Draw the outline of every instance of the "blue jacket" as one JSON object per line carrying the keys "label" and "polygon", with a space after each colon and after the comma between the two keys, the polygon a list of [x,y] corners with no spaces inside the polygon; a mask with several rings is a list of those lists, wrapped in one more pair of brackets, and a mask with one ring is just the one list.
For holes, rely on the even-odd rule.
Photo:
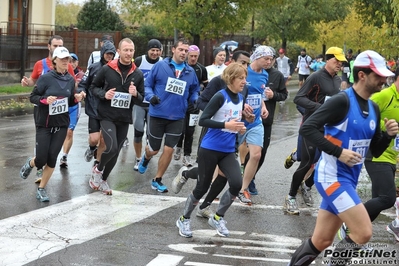
{"label": "blue jacket", "polygon": [[180,75],[177,79],[186,82],[184,93],[181,95],[173,93],[167,91],[166,85],[169,77],[172,78],[176,78],[175,73],[175,68],[171,62],[171,58],[167,58],[156,63],[151,70],[145,80],[144,87],[145,85],[145,100],[150,101],[154,94],[160,98],[160,103],[155,105],[150,104],[149,111],[150,116],[160,118],[171,120],[179,120],[184,118],[189,102],[195,104],[198,98],[200,90],[199,82],[194,69],[184,62],[184,67]]}

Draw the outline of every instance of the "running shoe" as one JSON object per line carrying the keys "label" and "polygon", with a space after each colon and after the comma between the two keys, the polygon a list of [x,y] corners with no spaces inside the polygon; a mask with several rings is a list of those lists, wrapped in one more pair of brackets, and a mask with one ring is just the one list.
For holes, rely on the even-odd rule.
{"label": "running shoe", "polygon": [[22,179],[26,179],[29,175],[31,172],[33,168],[33,167],[30,166],[30,162],[32,159],[33,158],[28,158],[23,166],[21,167],[20,172],[20,176]]}
{"label": "running shoe", "polygon": [[156,190],[161,193],[165,193],[169,191],[168,190],[166,186],[160,181],[158,181],[152,180],[151,183],[151,188],[154,190]]}
{"label": "running shoe", "polygon": [[220,217],[218,221],[216,220],[214,216],[208,219],[208,223],[212,228],[216,229],[218,235],[223,236],[221,237],[226,237],[229,235],[229,231],[226,226],[226,222],[227,223],[223,218],[224,217]]}
{"label": "running shoe", "polygon": [[[349,229],[346,225],[344,222],[338,231],[337,234],[337,236],[339,240],[342,240],[347,237],[346,236],[350,234],[350,230]],[[367,244],[364,244],[359,247],[359,252],[370,252],[374,249]]]}
{"label": "running shoe", "polygon": [[298,215],[300,212],[298,207],[297,204],[296,198],[289,198],[288,195],[285,199],[284,206],[285,211],[289,214],[291,214]]}
{"label": "running shoe", "polygon": [[43,169],[38,169],[36,174],[36,178],[35,183],[40,183],[42,179]]}
{"label": "running shoe", "polygon": [[347,224],[343,223],[337,233],[337,235],[338,239],[342,240],[350,233],[349,228],[345,225]]}
{"label": "running shoe", "polygon": [[248,187],[248,190],[251,195],[258,195],[258,191],[255,184],[254,179],[252,179]]}
{"label": "running shoe", "polygon": [[193,166],[193,162],[192,161],[191,156],[187,155],[183,157],[183,164],[188,167],[189,167]]}
{"label": "running shoe", "polygon": [[68,166],[67,161],[67,157],[63,156],[62,157],[60,160],[60,167],[63,168],[67,168]]}
{"label": "running shoe", "polygon": [[109,186],[106,180],[101,180],[98,190],[102,191],[103,194],[108,195],[112,195],[112,191]]}
{"label": "running shoe", "polygon": [[201,208],[199,206],[198,209],[196,213],[196,215],[197,217],[208,218],[208,219],[214,216],[215,214],[211,209],[209,204],[208,206],[203,209],[199,209]]}
{"label": "running shoe", "polygon": [[284,163],[284,167],[287,169],[288,169],[295,163],[295,159],[294,161],[293,156],[296,152],[296,147],[286,159]]}
{"label": "running shoe", "polygon": [[91,150],[90,147],[88,147],[85,153],[84,158],[85,156],[85,161],[88,162],[89,162],[93,159],[94,155],[94,151],[96,150]]}
{"label": "running shoe", "polygon": [[177,176],[173,179],[172,184],[172,191],[176,194],[178,194],[179,193],[181,189],[187,181],[187,180],[182,174],[183,172],[188,170],[189,169],[185,166],[182,166],[178,172]]}
{"label": "running shoe", "polygon": [[178,148],[177,146],[176,151],[174,155],[174,160],[180,160],[181,156],[181,150],[182,150],[179,146]]}
{"label": "running shoe", "polygon": [[39,188],[37,189],[36,198],[42,202],[49,202],[49,198],[47,194],[45,189],[43,188]]}
{"label": "running shoe", "polygon": [[138,171],[140,174],[144,174],[146,171],[148,167],[148,163],[149,163],[148,161],[147,163],[144,167],[144,160],[145,156],[143,153],[143,156],[142,156],[138,166]]}
{"label": "running shoe", "polygon": [[239,200],[242,204],[250,206],[252,205],[251,197],[248,191],[246,190],[243,191],[245,192],[239,192],[238,197]]}
{"label": "running shoe", "polygon": [[304,201],[307,206],[313,206],[314,202],[311,193],[311,189],[307,189],[304,182],[302,182],[300,188],[302,196]]}
{"label": "running shoe", "polygon": [[176,222],[176,225],[179,229],[179,234],[184,237],[188,238],[192,237],[191,224],[191,223],[190,219],[185,219],[182,215],[181,218],[180,216]]}
{"label": "running shoe", "polygon": [[133,171],[138,171],[139,166],[141,158],[136,158],[136,161],[133,169],[135,170]]}
{"label": "running shoe", "polygon": [[399,241],[399,228],[394,226],[393,223],[393,222],[389,224],[386,228],[387,231],[395,237],[396,241]]}
{"label": "running shoe", "polygon": [[123,144],[123,147],[125,147],[129,146],[129,141],[127,137],[126,138]]}
{"label": "running shoe", "polygon": [[100,184],[102,180],[102,172],[98,170],[96,166],[95,165],[92,169],[92,173],[90,178],[89,181],[89,186],[94,190],[98,190],[100,186]]}

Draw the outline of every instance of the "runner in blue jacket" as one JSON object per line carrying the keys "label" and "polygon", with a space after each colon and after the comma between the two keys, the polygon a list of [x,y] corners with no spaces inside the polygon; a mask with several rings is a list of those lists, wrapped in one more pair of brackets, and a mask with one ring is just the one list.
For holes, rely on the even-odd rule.
{"label": "runner in blue jacket", "polygon": [[166,186],[162,184],[162,177],[170,163],[173,155],[174,148],[177,144],[183,131],[184,120],[187,109],[189,103],[195,103],[198,98],[200,89],[199,82],[194,69],[187,64],[186,60],[188,53],[189,45],[186,40],[180,39],[174,43],[172,50],[173,56],[155,64],[149,73],[145,81],[145,99],[150,103],[149,112],[148,143],[139,165],[138,170],[141,174],[144,174],[148,166],[150,159],[159,152],[164,135],[165,139],[163,152],[158,162],[158,167],[156,175],[151,183],[152,189],[162,193],[168,191]]}

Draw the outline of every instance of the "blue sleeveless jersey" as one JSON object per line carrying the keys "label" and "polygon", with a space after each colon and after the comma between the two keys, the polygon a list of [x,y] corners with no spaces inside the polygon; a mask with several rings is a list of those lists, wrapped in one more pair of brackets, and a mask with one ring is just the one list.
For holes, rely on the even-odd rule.
{"label": "blue sleeveless jersey", "polygon": [[322,152],[321,157],[315,169],[315,181],[323,183],[326,182],[349,182],[356,186],[358,182],[358,178],[363,164],[364,159],[369,148],[370,143],[376,131],[377,120],[377,115],[370,99],[368,102],[369,112],[367,116],[363,115],[355,95],[353,88],[349,88],[342,93],[347,93],[350,107],[346,116],[340,123],[333,125],[325,125],[325,138],[340,147],[352,150],[362,155],[363,161],[352,167],[350,167],[341,162],[335,157]]}
{"label": "blue sleeveless jersey", "polygon": [[[237,132],[226,129],[214,128],[209,128],[202,141],[201,142],[201,147],[206,149],[229,153],[235,152],[235,148],[236,136]],[[240,121],[242,116],[243,100],[243,96],[239,93],[238,95],[240,100],[238,104],[233,103],[230,98],[225,89],[224,89],[216,93],[221,93],[224,97],[224,103],[214,115],[211,119],[217,121],[223,122],[227,122],[235,118],[239,118]]]}
{"label": "blue sleeveless jersey", "polygon": [[252,70],[249,65],[247,69],[248,71],[247,79],[248,95],[246,101],[246,103],[252,107],[254,111],[255,119],[253,123],[250,123],[244,120],[246,126],[248,130],[262,123],[261,112],[262,104],[263,100],[262,96],[268,82],[268,74],[263,68],[261,73],[258,73]]}

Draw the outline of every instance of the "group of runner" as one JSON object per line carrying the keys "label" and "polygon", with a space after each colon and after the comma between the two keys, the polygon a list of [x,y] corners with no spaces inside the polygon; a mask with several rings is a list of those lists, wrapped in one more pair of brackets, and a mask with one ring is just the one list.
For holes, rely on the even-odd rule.
{"label": "group of runner", "polygon": [[[26,179],[34,167],[38,167],[39,186],[35,196],[42,202],[50,201],[45,188],[54,170],[58,154],[67,138],[68,127],[73,131],[78,118],[72,120],[71,111],[84,98],[88,117],[89,144],[84,156],[86,161],[95,160],[89,182],[91,188],[112,196],[112,191],[107,182],[127,137],[130,123],[134,125],[134,145],[136,160],[133,169],[144,175],[153,156],[158,154],[163,143],[163,151],[159,158],[155,176],[151,181],[151,188],[162,193],[169,192],[162,179],[173,157],[180,160],[184,142],[183,165],[172,183],[172,190],[177,194],[190,177],[197,180],[197,185],[187,199],[183,213],[176,222],[180,236],[192,237],[190,218],[192,212],[202,197],[209,192],[196,215],[209,218],[209,224],[222,236],[229,236],[224,215],[236,197],[244,204],[252,205],[251,195],[256,195],[255,175],[263,163],[270,140],[271,129],[276,102],[286,100],[288,93],[284,74],[273,68],[277,58],[276,52],[271,46],[259,45],[250,53],[240,50],[235,51],[230,62],[225,65],[226,49],[215,48],[214,63],[206,68],[198,63],[199,48],[183,39],[176,40],[172,48],[172,57],[161,58],[163,47],[158,39],[148,41],[148,53],[134,59],[135,44],[130,38],[121,39],[116,49],[109,37],[104,38],[98,62],[93,62],[81,79],[73,70],[70,60],[78,58],[66,49],[60,36],[53,36],[49,41],[49,57],[37,62],[30,78],[21,79],[22,86],[34,86],[30,99],[35,104],[36,146],[35,156],[29,158],[20,170],[20,176]],[[399,71],[392,73],[386,68],[384,59],[378,53],[368,50],[359,54],[353,64],[354,85],[340,93],[341,80],[337,75],[346,59],[341,48],[331,46],[325,54],[326,66],[305,80],[293,102],[304,109],[303,120],[300,128],[301,142],[301,163],[293,177],[290,191],[284,202],[285,211],[292,214],[300,214],[295,195],[300,187],[308,205],[314,204],[309,190],[314,183],[322,199],[313,236],[302,244],[294,254],[289,265],[309,265],[321,251],[332,243],[336,231],[340,231],[341,241],[337,246],[338,250],[359,249],[371,238],[371,223],[381,211],[394,205],[396,196],[394,178],[399,147],[396,138],[399,118],[395,111]],[[373,199],[363,205],[355,189],[364,160],[372,182]],[[197,120],[204,129],[201,135],[197,157],[198,167],[192,167],[191,154],[192,140]],[[213,213],[209,207],[228,182],[230,186],[221,197],[217,212]],[[386,228],[399,240],[399,217]],[[395,76],[395,82],[391,87],[380,92],[386,77]],[[315,171],[303,182],[308,171],[316,161]],[[60,164],[65,166],[67,153],[63,153]],[[199,109],[204,112],[198,119]],[[320,160],[315,153],[320,150]],[[239,150],[240,164],[236,157]],[[144,137],[147,144],[142,148]],[[349,258],[337,258],[342,261]],[[334,265],[342,262],[330,262]]]}

